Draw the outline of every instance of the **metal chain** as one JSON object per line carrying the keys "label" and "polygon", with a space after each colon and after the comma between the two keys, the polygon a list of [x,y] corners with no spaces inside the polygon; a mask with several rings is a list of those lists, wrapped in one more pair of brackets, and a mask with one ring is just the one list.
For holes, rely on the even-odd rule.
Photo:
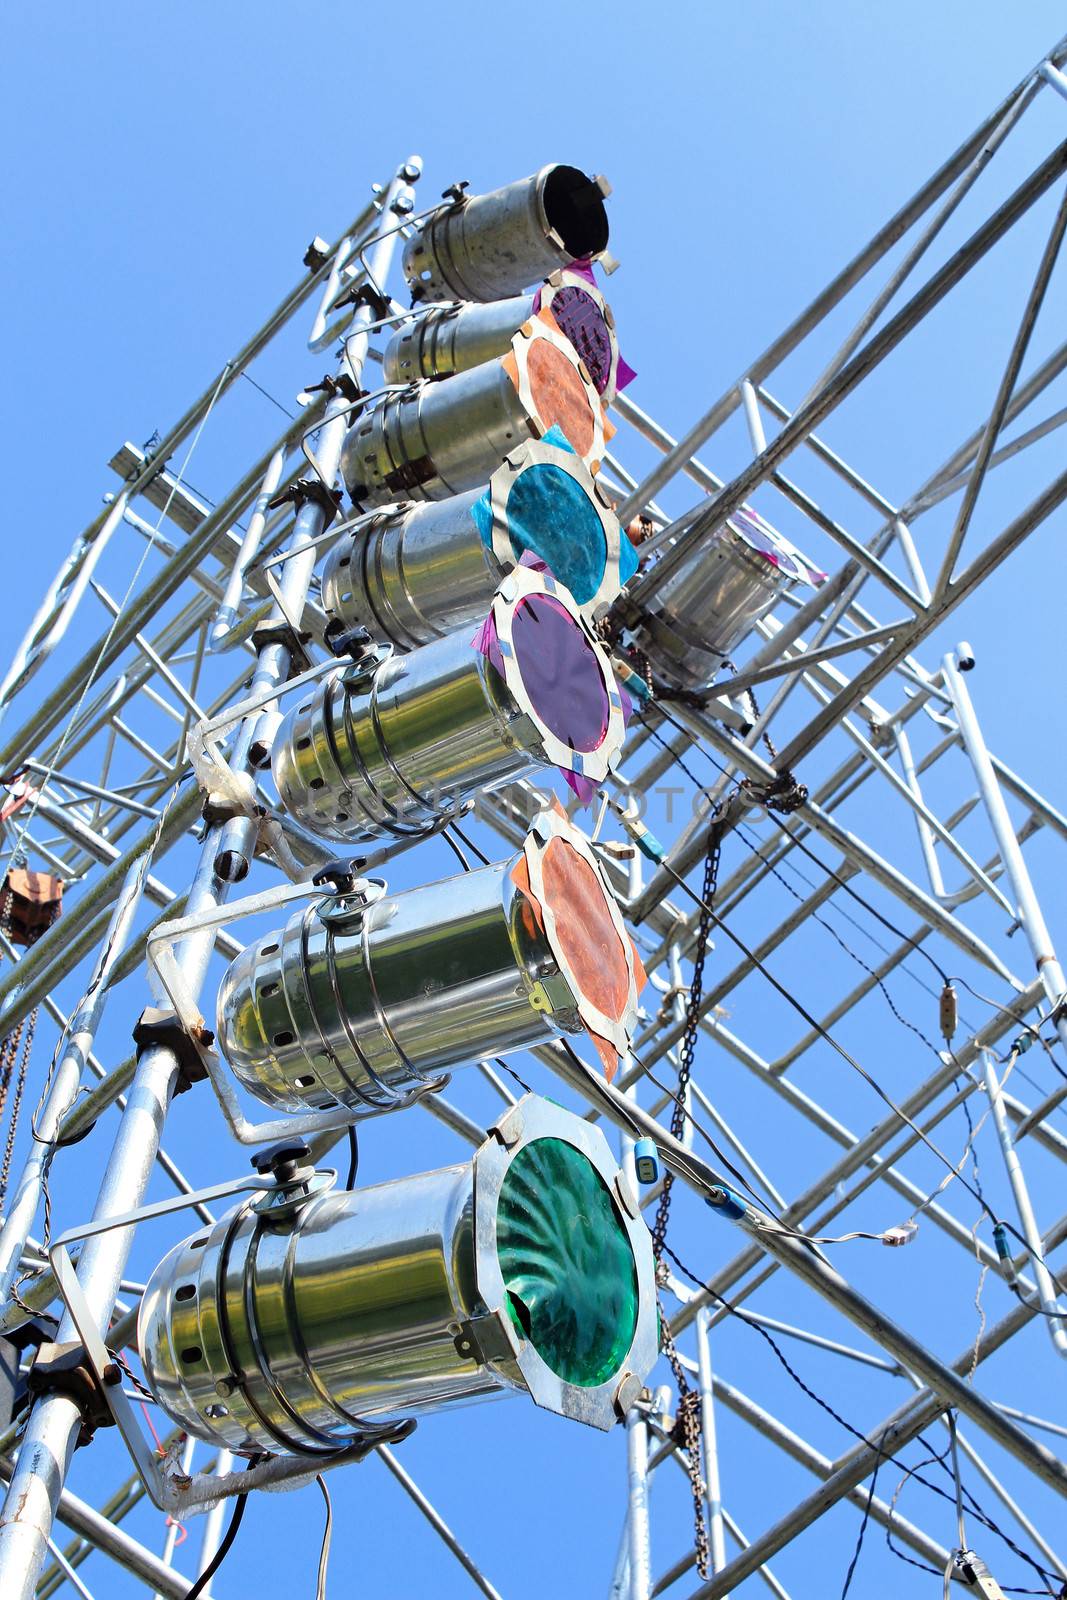
{"label": "metal chain", "polygon": [[705,1509],[706,1486],[701,1470],[702,1413],[700,1393],[692,1388],[682,1365],[663,1308],[660,1304],[661,1347],[674,1376],[678,1394],[677,1413],[672,1438],[685,1452],[693,1500],[694,1528],[694,1546],[697,1570],[701,1578],[709,1577],[710,1550]]}
{"label": "metal chain", "polygon": [[[0,1120],[5,1111],[9,1089],[14,1074],[15,1086],[3,1155],[0,1159],[0,1209],[4,1205],[10,1178],[10,1172],[34,1035],[40,1009],[36,1006],[28,1017],[21,1020],[14,1031],[0,1040]],[[0,928],[10,940],[13,891],[5,884],[0,912]],[[51,1206],[46,1180],[44,1186],[45,1216],[45,1238],[47,1243],[50,1234]],[[58,909],[53,905],[48,923],[39,929],[30,943],[35,942],[59,916]]]}
{"label": "metal chain", "polygon": [[[0,1162],[0,1209],[5,1203],[22,1099],[24,1091],[33,1039],[39,1008],[35,1008],[28,1018],[23,1043],[3,1156]],[[21,1022],[14,1036],[16,1043],[23,1030]]]}
{"label": "metal chain", "polygon": [[[721,810],[715,810],[710,821],[705,857],[701,908],[685,1022],[679,1053],[678,1087],[671,1114],[670,1131],[677,1140],[683,1137],[686,1115],[685,1098],[694,1063],[701,1012],[704,966],[712,923],[712,908],[717,886],[724,822]],[[686,1454],[694,1506],[694,1541],[697,1570],[702,1579],[709,1576],[709,1547],[705,1507],[706,1490],[701,1471],[701,1409],[699,1392],[690,1385],[673,1340],[666,1315],[660,1307],[661,1346],[671,1368],[679,1395],[674,1437]],[[664,1177],[652,1233],[658,1281],[664,1284],[667,1274],[664,1252],[674,1178],[669,1170]]]}
{"label": "metal chain", "polygon": [[[712,908],[716,891],[723,833],[723,818],[717,809],[711,819],[707,842],[697,939],[684,1028],[679,1053],[678,1090],[672,1107],[670,1130],[675,1139],[682,1139],[686,1118],[685,1094],[691,1077],[700,1022],[704,964],[712,923]],[[673,1175],[668,1171],[664,1177],[652,1235],[657,1262],[661,1260],[669,1216]]]}
{"label": "metal chain", "polygon": [[[4,1036],[0,1043],[0,1118],[3,1117],[23,1026],[21,1021],[14,1033]],[[10,924],[13,895],[11,889],[5,884],[0,893],[0,930],[10,940],[11,928]]]}
{"label": "metal chain", "polygon": [[[807,787],[798,781],[790,770],[775,774],[772,782],[761,784],[750,778],[742,779],[741,786],[750,796],[769,810],[789,815],[807,802],[809,794]],[[772,764],[778,763],[778,750],[765,729],[762,736]],[[750,687],[744,691],[751,705],[755,723],[760,720],[761,712],[755,695]]]}

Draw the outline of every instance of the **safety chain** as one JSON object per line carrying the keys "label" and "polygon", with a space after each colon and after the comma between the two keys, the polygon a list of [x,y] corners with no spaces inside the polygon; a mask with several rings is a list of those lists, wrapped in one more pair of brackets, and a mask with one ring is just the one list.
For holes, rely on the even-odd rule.
{"label": "safety chain", "polygon": [[[39,1008],[35,1007],[28,1017],[21,1019],[14,1031],[0,1040],[0,1120],[4,1115],[12,1079],[15,1085],[3,1154],[0,1160],[0,1210],[5,1202],[21,1107]],[[11,935],[11,911],[14,896],[10,888],[5,886],[0,904],[0,928],[9,940]],[[48,926],[57,919],[58,910],[54,908]],[[43,926],[35,937],[47,930]]]}
{"label": "safety chain", "polygon": [[685,1453],[693,1500],[694,1522],[694,1545],[697,1571],[702,1579],[709,1576],[710,1549],[706,1521],[705,1504],[706,1486],[701,1471],[701,1452],[702,1430],[701,1398],[698,1391],[690,1386],[675,1345],[664,1309],[659,1305],[662,1350],[672,1370],[678,1394],[677,1413],[671,1438]]}
{"label": "safety chain", "polygon": [[[712,814],[707,841],[696,950],[694,954],[692,977],[679,1056],[678,1088],[672,1107],[670,1130],[675,1139],[682,1139],[686,1119],[685,1094],[691,1077],[699,1028],[704,965],[712,922],[712,907],[716,890],[724,823],[722,812],[718,809]],[[653,1245],[657,1261],[661,1261],[669,1216],[673,1175],[669,1170],[664,1177],[653,1230]]]}
{"label": "safety chain", "polygon": [[[692,1074],[700,1019],[704,968],[712,922],[711,910],[716,892],[725,818],[720,807],[711,817],[708,833],[696,950],[680,1050],[677,1090],[672,1107],[670,1130],[675,1139],[682,1139],[686,1116],[685,1095]],[[701,1473],[701,1409],[699,1392],[690,1386],[669,1329],[668,1319],[660,1307],[661,1345],[674,1376],[678,1394],[677,1414],[673,1437],[686,1453],[694,1507],[694,1539],[697,1570],[702,1579],[709,1576],[709,1548],[705,1509],[705,1486]],[[664,1249],[669,1218],[673,1175],[669,1170],[664,1177],[652,1233],[658,1281],[662,1287],[667,1277]]]}
{"label": "safety chain", "polygon": [[[742,780],[742,787],[759,803],[767,808],[787,815],[796,810],[807,802],[809,794],[807,787],[799,782],[791,771],[777,773],[771,783],[761,784],[751,779]],[[778,750],[765,729],[762,738],[772,763],[777,763]],[[745,692],[752,708],[754,722],[760,721],[761,712],[753,690],[749,687]]]}

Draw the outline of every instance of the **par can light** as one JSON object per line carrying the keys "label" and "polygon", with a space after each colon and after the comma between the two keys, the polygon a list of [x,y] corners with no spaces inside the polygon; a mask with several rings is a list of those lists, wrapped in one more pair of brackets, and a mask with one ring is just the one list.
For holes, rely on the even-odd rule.
{"label": "par can light", "polygon": [[657,1356],[658,1328],[651,1240],[635,1198],[598,1129],[547,1101],[530,1095],[511,1108],[467,1163],[351,1192],[323,1191],[320,1175],[239,1207],[173,1249],[155,1270],[142,1299],[137,1338],[148,1384],[166,1415],[192,1435],[245,1454],[262,1450],[312,1456],[334,1453],[360,1438],[367,1421],[394,1413],[419,1414],[509,1391],[525,1394],[551,1412],[607,1430],[633,1405]]}
{"label": "par can light", "polygon": [[652,599],[647,616],[635,631],[635,641],[657,674],[674,684],[693,689],[709,686],[738,643],[783,596],[801,584],[816,585],[826,576],[809,565],[790,544],[749,507],[742,507],[706,541],[700,542]]}
{"label": "par can light", "polygon": [[599,289],[582,275],[565,271],[553,274],[549,281],[534,293],[486,303],[462,303],[435,307],[420,318],[404,325],[390,340],[384,352],[383,370],[386,383],[399,384],[444,377],[481,365],[506,353],[520,327],[539,313],[549,313],[558,328],[576,350],[603,401],[608,404],[615,397],[619,367],[619,349],[613,314]]}
{"label": "par can light", "polygon": [[520,566],[503,579],[479,636],[464,628],[402,656],[343,669],[308,691],[282,721],[272,751],[273,778],[285,808],[314,832],[338,839],[363,840],[422,832],[463,798],[550,765],[597,783],[603,780],[622,746],[625,731],[621,696],[608,657],[565,590],[550,577]]}
{"label": "par can light", "polygon": [[441,501],[406,505],[354,530],[331,550],[323,571],[322,594],[325,610],[348,628],[362,626],[375,638],[406,651],[484,618],[501,578],[528,553],[544,562],[585,613],[613,599],[636,565],[608,499],[577,456],[550,437],[518,446],[494,472],[487,487]]}
{"label": "par can light", "polygon": [[644,973],[603,873],[584,836],[556,810],[536,818],[519,854],[503,862],[364,904],[329,898],[293,913],[285,927],[248,946],[230,965],[219,991],[217,1021],[219,1047],[241,1084],[265,1104],[291,1112],[344,1106],[360,1117],[404,1108],[429,1090],[442,1087],[449,1068],[545,1042],[560,1032],[588,1031],[609,1076],[630,1044]]}
{"label": "par can light", "polygon": [[609,229],[604,199],[611,187],[603,177],[590,177],[570,165],[551,164],[532,175],[484,195],[462,196],[430,213],[420,224],[404,250],[403,270],[415,300],[450,300],[491,301],[516,294],[571,262],[600,255],[608,245]]}
{"label": "par can light", "polygon": [[484,484],[501,461],[516,446],[557,426],[591,472],[599,467],[611,429],[605,418],[600,397],[574,348],[549,318],[536,316],[515,332],[505,355],[439,381],[418,383],[386,397],[351,428],[344,443],[341,465],[346,487],[353,501],[369,507],[405,498],[436,501]]}

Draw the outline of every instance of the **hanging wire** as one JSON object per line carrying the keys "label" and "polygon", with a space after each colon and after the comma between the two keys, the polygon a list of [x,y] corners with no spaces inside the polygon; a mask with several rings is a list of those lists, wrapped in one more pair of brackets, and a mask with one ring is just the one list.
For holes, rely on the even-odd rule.
{"label": "hanging wire", "polygon": [[95,680],[104,657],[133,593],[142,571],[176,495],[227,377],[232,369],[232,362],[227,362],[222,369],[214,391],[196,429],[178,473],[171,485],[165,502],[153,531],[153,538],[147,541],[99,650],[84,679],[79,695],[46,771],[38,785],[25,817],[20,814],[21,825],[8,859],[15,862],[20,859],[27,832],[36,814],[41,796],[47,788],[58,765],[84,702]]}
{"label": "hanging wire", "polygon": [[331,1499],[323,1474],[317,1474],[315,1480],[322,1494],[325,1504],[325,1521],[318,1563],[315,1600],[326,1600],[326,1580],[332,1539],[333,1515]]}
{"label": "hanging wire", "polygon": [[211,1560],[186,1594],[186,1600],[198,1600],[208,1587],[232,1548],[244,1516],[248,1495],[248,1490],[236,1495],[234,1506],[226,1532]]}
{"label": "hanging wire", "polygon": [[[917,1469],[907,1467],[896,1455],[884,1449],[884,1434],[875,1442],[843,1416],[836,1408],[805,1381],[791,1364],[777,1342],[767,1329],[692,1271],[668,1245],[664,1252],[689,1282],[709,1295],[731,1315],[758,1333],[771,1349],[788,1376],[809,1398],[858,1441],[875,1451],[876,1463],[884,1458],[900,1467],[904,1474],[955,1507],[957,1497],[921,1475]],[[1001,1585],[1005,1592],[1028,1594],[1047,1594],[1058,1600],[1061,1594],[1059,1575],[1044,1567],[1014,1542],[989,1513],[979,1505],[974,1495],[963,1486],[963,1493],[973,1515],[995,1534],[1047,1584],[1045,1589],[1037,1590]],[[942,1457],[935,1452],[932,1457],[952,1476]],[[926,1570],[941,1576],[940,1572],[921,1563]],[[1057,1589],[1046,1587],[1049,1581],[1056,1581]],[[919,1441],[929,1450],[927,1442],[919,1435]]]}

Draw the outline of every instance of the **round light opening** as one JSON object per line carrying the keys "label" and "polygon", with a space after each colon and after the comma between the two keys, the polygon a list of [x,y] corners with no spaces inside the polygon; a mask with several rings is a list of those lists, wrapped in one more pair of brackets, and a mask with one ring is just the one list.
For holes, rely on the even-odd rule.
{"label": "round light opening", "polygon": [[497,1249],[506,1291],[508,1310],[516,1327],[556,1375],[568,1383],[589,1388],[607,1382],[618,1373],[632,1345],[638,1318],[638,1285],[633,1251],[618,1210],[603,1179],[586,1156],[573,1146],[556,1138],[541,1138],[520,1149],[504,1177],[497,1208]]}
{"label": "round light opening", "polygon": [[576,285],[567,284],[555,291],[550,302],[551,314],[584,363],[598,393],[603,394],[608,386],[611,374],[612,352],[610,333],[601,308],[590,294]]}
{"label": "round light opening", "polygon": [[534,408],[544,430],[557,423],[579,456],[587,457],[593,448],[595,419],[587,389],[576,367],[563,350],[546,338],[534,338],[529,343],[526,357],[527,371]]}
{"label": "round light opening", "polygon": [[559,235],[572,258],[591,256],[605,249],[608,243],[609,227],[603,194],[596,182],[574,166],[558,164],[547,175],[543,192],[543,202],[548,223]]}
{"label": "round light opening", "polygon": [[581,606],[591,600],[602,584],[607,561],[607,548],[602,522],[586,491],[568,472],[551,463],[537,463],[522,472],[511,487],[505,508],[513,554],[517,562],[527,549],[540,557]]}
{"label": "round light opening", "polygon": [[565,839],[551,838],[541,860],[545,895],[554,915],[555,940],[584,996],[610,1019],[620,1020],[625,1012],[630,992],[630,973],[625,950],[607,904],[602,883],[590,864]]}
{"label": "round light opening", "polygon": [[550,596],[534,595],[523,598],[516,609],[512,625],[512,639],[518,669],[535,711],[546,727],[562,742],[577,752],[590,752],[600,748],[608,729],[610,708],[603,676],[592,646],[565,608]]}

